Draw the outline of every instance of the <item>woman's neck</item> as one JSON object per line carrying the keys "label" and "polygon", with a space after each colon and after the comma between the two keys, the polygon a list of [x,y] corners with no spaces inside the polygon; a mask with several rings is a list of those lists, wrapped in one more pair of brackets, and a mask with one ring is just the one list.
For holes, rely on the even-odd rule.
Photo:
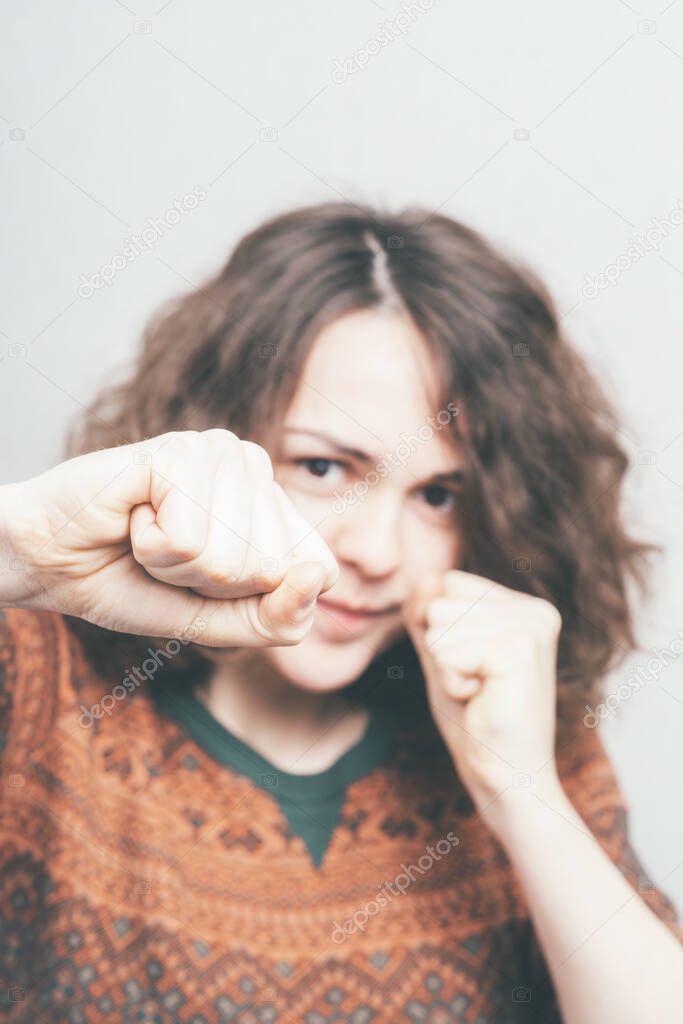
{"label": "woman's neck", "polygon": [[220,723],[283,771],[299,774],[317,773],[329,767],[361,738],[367,725],[369,714],[367,708],[351,703],[343,693],[316,693],[300,689],[278,674],[257,653],[241,651],[227,661],[216,664],[208,679],[197,691],[197,696]]}

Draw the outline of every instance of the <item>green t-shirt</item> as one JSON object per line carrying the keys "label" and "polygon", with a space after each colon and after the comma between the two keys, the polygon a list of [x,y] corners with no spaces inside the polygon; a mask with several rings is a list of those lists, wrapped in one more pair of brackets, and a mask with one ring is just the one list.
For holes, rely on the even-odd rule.
{"label": "green t-shirt", "polygon": [[391,709],[372,707],[364,735],[326,770],[311,774],[295,774],[282,770],[219,722],[186,684],[168,683],[154,688],[153,693],[158,710],[181,726],[208,755],[248,778],[275,798],[294,833],[302,838],[315,865],[320,866],[339,816],[349,784],[368,774],[387,759],[393,748],[398,719]]}

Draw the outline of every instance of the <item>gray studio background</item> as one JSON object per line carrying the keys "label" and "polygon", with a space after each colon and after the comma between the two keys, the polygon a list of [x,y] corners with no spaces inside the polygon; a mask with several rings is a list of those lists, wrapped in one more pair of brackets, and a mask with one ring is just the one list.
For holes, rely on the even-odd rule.
{"label": "gray studio background", "polygon": [[[398,205],[415,201],[464,219],[540,270],[550,285],[569,331],[615,397],[624,416],[623,441],[633,461],[625,507],[634,527],[667,547],[657,566],[653,599],[638,617],[643,649],[609,680],[610,693],[650,662],[650,677],[629,698],[615,698],[601,729],[631,809],[632,842],[651,878],[683,908],[683,654],[683,537],[683,409],[681,405],[683,286],[683,148],[679,123],[683,85],[683,0],[602,0],[455,3],[444,0],[350,0],[345,4],[306,0],[288,6],[267,0],[232,6],[218,0],[52,1],[3,7],[0,109],[0,236],[2,295],[0,306],[0,481],[23,480],[58,461],[65,424],[101,385],[131,361],[145,320],[164,299],[203,281],[246,229],[285,206],[341,196]],[[128,240],[162,218],[175,223],[98,289],[92,277],[113,264]],[[168,216],[176,201],[194,208]]]}

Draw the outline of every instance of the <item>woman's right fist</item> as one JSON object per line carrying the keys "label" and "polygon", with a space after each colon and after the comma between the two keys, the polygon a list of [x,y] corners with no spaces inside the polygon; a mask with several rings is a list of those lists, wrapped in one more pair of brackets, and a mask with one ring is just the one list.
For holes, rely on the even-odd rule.
{"label": "woman's right fist", "polygon": [[145,636],[171,637],[201,616],[205,624],[197,642],[211,646],[268,646],[297,644],[310,629],[316,597],[334,584],[340,572],[333,555],[315,529],[299,515],[273,476],[271,461],[265,449],[220,429],[171,432],[136,443],[93,452],[69,460],[32,479],[0,488],[0,540],[5,571],[0,576],[0,604],[47,609],[83,618],[109,629]]}

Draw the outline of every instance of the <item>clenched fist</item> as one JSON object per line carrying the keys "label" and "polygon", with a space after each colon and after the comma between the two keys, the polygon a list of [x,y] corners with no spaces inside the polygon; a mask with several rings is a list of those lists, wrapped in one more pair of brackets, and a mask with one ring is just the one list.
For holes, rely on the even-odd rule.
{"label": "clenched fist", "polygon": [[562,623],[558,609],[548,601],[506,587],[485,577],[459,570],[424,578],[405,606],[405,622],[423,666],[431,711],[461,778],[485,820],[495,833],[506,816],[506,802],[518,786],[533,788],[535,792],[554,791],[558,783],[555,754],[557,646]]}
{"label": "clenched fist", "polygon": [[264,646],[297,644],[311,628],[316,597],[331,587],[339,576],[338,564],[317,531],[299,515],[274,477],[266,449],[219,428],[203,431],[170,432],[140,442],[86,454],[60,464],[37,477],[0,488],[0,543],[3,547],[0,604],[52,610],[82,618],[109,629],[140,635],[170,637],[200,615],[206,624],[199,641],[209,646]]}

